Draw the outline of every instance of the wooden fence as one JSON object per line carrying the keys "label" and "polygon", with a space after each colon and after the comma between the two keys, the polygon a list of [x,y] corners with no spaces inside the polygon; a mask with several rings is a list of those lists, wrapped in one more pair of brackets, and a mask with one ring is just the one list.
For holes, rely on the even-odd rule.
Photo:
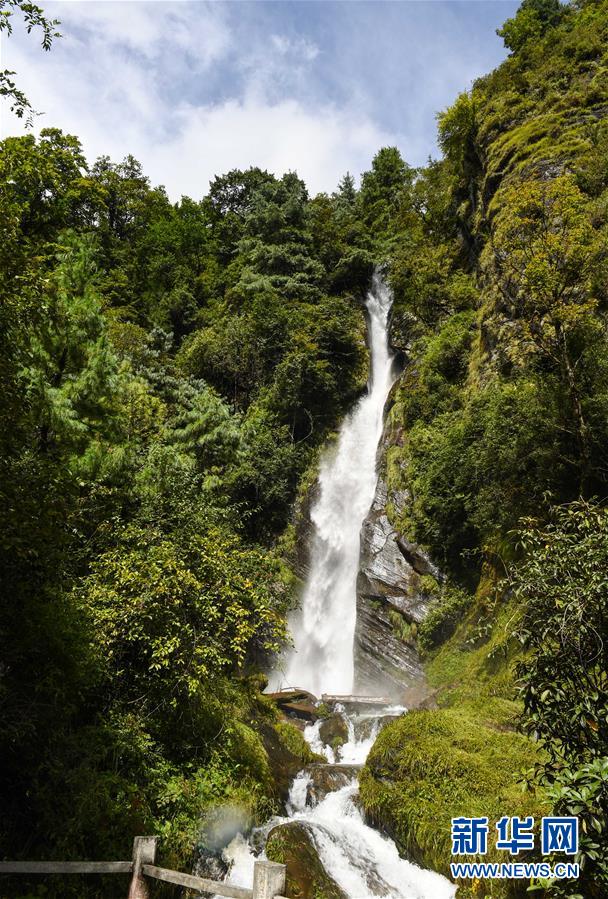
{"label": "wooden fence", "polygon": [[128,899],[150,899],[150,880],[158,880],[202,892],[214,894],[231,899],[285,899],[281,894],[285,887],[286,865],[265,861],[255,861],[252,889],[245,888],[225,882],[215,881],[159,867],[154,864],[158,837],[150,836],[139,836],[134,839],[132,860],[126,861],[93,862],[89,861],[62,862],[62,861],[20,862],[0,861],[0,874],[132,874]]}

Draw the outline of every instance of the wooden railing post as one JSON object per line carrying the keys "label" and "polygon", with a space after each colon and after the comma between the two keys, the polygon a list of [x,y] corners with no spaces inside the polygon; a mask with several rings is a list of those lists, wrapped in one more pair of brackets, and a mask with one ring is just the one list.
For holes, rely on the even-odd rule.
{"label": "wooden railing post", "polygon": [[281,895],[285,888],[286,874],[286,865],[267,861],[257,860],[254,864],[253,891],[253,899],[274,899],[274,897]]}
{"label": "wooden railing post", "polygon": [[150,894],[147,883],[144,877],[141,869],[144,864],[154,865],[155,860],[158,837],[152,836],[136,836],[133,843],[132,870],[132,878],[128,895],[128,899],[149,899]]}

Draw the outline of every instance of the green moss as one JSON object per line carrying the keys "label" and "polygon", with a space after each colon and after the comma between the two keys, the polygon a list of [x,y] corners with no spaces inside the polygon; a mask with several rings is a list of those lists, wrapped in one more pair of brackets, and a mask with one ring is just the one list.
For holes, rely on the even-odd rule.
{"label": "green moss", "polygon": [[270,833],[266,845],[266,853],[269,859],[287,866],[286,894],[295,899],[346,899],[345,894],[338,885],[326,872],[320,860],[313,841],[307,829],[301,824],[294,822],[274,828]]}
{"label": "green moss", "polygon": [[296,726],[286,722],[280,722],[274,726],[284,748],[295,757],[301,760],[302,764],[307,764],[312,763],[318,759],[304,738],[303,734]]}
{"label": "green moss", "polygon": [[[437,597],[429,612],[419,628],[418,635],[418,645],[421,650],[427,651],[441,642],[446,640],[455,630],[463,615],[471,603],[472,597],[465,591],[450,585],[444,585],[443,589]],[[435,587],[439,586],[435,583]]]}
{"label": "green moss", "polygon": [[[366,813],[393,836],[401,850],[418,862],[448,875],[451,858],[451,817],[488,815],[491,825],[503,815],[533,815],[539,818],[551,808],[531,793],[523,793],[518,780],[520,771],[531,766],[536,758],[535,748],[525,737],[493,728],[481,723],[475,714],[461,708],[431,711],[413,711],[384,729],[373,747],[360,780],[361,797]],[[490,839],[487,860],[505,860],[492,847]],[[512,895],[499,882],[490,896]],[[458,895],[467,896],[466,889]]]}
{"label": "green moss", "polygon": [[388,614],[394,636],[398,639],[404,642],[411,642],[415,640],[418,629],[416,623],[407,621],[401,613],[397,609],[390,608]]}
{"label": "green moss", "polygon": [[272,775],[272,795],[284,801],[287,797],[293,779],[300,770],[307,765],[324,759],[312,752],[298,728],[287,722],[280,722],[272,725],[258,725],[269,760],[270,768]]}
{"label": "green moss", "polygon": [[481,581],[474,601],[453,636],[429,657],[425,667],[429,683],[437,692],[439,706],[446,708],[465,708],[489,726],[515,728],[520,707],[515,698],[515,687],[513,679],[513,665],[520,656],[522,648],[513,636],[520,612],[513,602],[504,602],[492,579],[486,576]]}
{"label": "green moss", "polygon": [[433,595],[438,591],[439,587],[436,578],[429,574],[420,575],[418,583],[420,591],[426,595]]}
{"label": "green moss", "polygon": [[317,708],[317,713],[318,717],[324,719],[330,717],[333,713],[330,707],[324,702],[320,702]]}
{"label": "green moss", "polygon": [[[502,600],[492,576],[485,574],[470,609],[451,638],[427,658],[426,671],[430,685],[435,689],[439,709],[413,711],[383,729],[371,752],[360,779],[362,804],[370,818],[394,837],[401,851],[428,867],[448,875],[451,858],[450,818],[461,816],[489,816],[491,826],[503,815],[532,815],[539,819],[551,809],[542,795],[522,791],[522,775],[540,759],[538,747],[515,730],[520,707],[515,699],[512,669],[518,650],[511,633],[518,614],[515,606]],[[485,885],[469,883],[461,885],[458,896],[513,896],[525,891],[525,887],[490,881]],[[490,848],[487,859],[506,860]]]}
{"label": "green moss", "polygon": [[[523,54],[515,54],[488,76],[478,81],[473,92],[478,112],[478,139],[484,150],[484,179],[486,186],[527,176],[535,170],[551,168],[555,164],[569,167],[589,145],[589,128],[593,121],[602,117],[606,99],[606,39],[608,24],[605,8],[597,5],[578,13],[538,41]],[[487,211],[491,213],[500,207],[500,196],[489,190],[494,195]]]}
{"label": "green moss", "polygon": [[231,724],[232,733],[231,746],[231,755],[241,769],[245,771],[261,784],[267,787],[273,782],[267,753],[260,735],[250,727],[242,722],[236,721]]}

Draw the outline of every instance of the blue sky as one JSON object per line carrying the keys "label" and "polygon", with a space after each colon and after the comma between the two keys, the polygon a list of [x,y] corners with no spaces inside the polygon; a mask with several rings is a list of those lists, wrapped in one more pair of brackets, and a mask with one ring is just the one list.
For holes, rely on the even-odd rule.
{"label": "blue sky", "polygon": [[[14,36],[2,42],[2,67],[17,70],[19,82],[36,108],[44,111],[35,128],[54,125],[79,136],[90,160],[104,153],[118,161],[129,152],[140,159],[154,184],[163,183],[174,200],[184,193],[199,199],[206,191],[210,178],[232,168],[258,165],[279,174],[294,169],[305,179],[311,191],[332,190],[346,169],[358,177],[381,146],[397,145],[409,163],[420,164],[437,152],[435,114],[505,57],[505,51],[495,31],[518,7],[512,0],[362,0],[355,2],[324,0],[224,2],[175,2],[65,0],[42,4],[46,12],[60,19],[62,37],[47,54],[16,24]],[[0,125],[3,136],[22,132],[22,124],[3,108]]]}

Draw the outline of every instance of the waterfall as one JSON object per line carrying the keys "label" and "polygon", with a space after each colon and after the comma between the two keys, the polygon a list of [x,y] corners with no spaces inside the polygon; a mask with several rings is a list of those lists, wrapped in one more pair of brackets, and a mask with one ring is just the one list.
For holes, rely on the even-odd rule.
{"label": "waterfall", "polygon": [[383,410],[393,379],[393,358],[388,345],[388,319],[391,303],[390,291],[379,275],[375,274],[366,300],[371,368],[367,392],[342,423],[336,445],[324,456],[318,481],[318,495],[311,511],[314,534],[310,555],[310,571],[303,593],[301,609],[290,622],[294,645],[286,661],[284,677],[276,676],[277,686],[285,685],[308,690],[319,697],[324,692],[349,694],[353,687],[353,647],[356,619],[356,582],[358,570],[361,526],[372,502],[377,480],[376,455],[383,428]]}
{"label": "waterfall", "polygon": [[[324,454],[318,481],[318,492],[310,514],[314,530],[310,552],[310,566],[299,612],[289,621],[294,645],[280,669],[272,677],[272,690],[287,687],[307,690],[319,698],[323,694],[343,695],[352,693],[354,669],[353,650],[356,619],[356,583],[359,564],[360,530],[373,501],[377,480],[376,455],[383,428],[383,409],[393,381],[393,359],[388,346],[388,320],[392,295],[377,273],[366,299],[371,366],[368,390],[342,424],[335,446]],[[322,736],[322,718],[306,726],[305,737],[314,752],[328,761],[325,765],[316,762],[298,774],[292,784],[284,816],[276,816],[251,834],[248,841],[239,833],[223,851],[232,882],[239,884],[251,883],[255,855],[264,854],[266,841],[273,828],[289,823],[296,824],[307,833],[323,867],[348,899],[453,899],[456,888],[444,878],[401,857],[394,842],[368,825],[359,806],[357,774],[384,723],[406,711],[402,706],[374,706],[370,699],[349,698],[350,711],[334,700],[330,713],[342,718],[349,737],[343,745],[329,745]],[[315,780],[324,770],[328,777]]]}

